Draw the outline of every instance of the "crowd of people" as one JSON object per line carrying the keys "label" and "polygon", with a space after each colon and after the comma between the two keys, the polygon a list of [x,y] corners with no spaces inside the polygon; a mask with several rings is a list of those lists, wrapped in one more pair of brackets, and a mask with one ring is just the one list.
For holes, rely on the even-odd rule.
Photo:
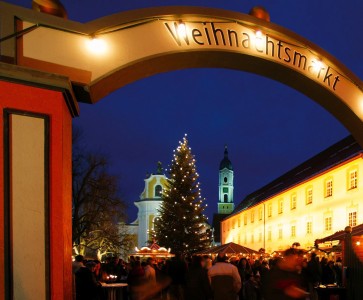
{"label": "crowd of people", "polygon": [[150,257],[145,260],[131,256],[127,262],[117,258],[110,258],[103,264],[96,260],[84,261],[83,256],[77,256],[73,264],[73,271],[75,278],[77,300],[103,300],[107,297],[101,283],[118,282],[128,283],[127,293],[123,297],[132,300],[160,299],[177,300],[284,300],[292,299],[317,300],[316,286],[323,284],[342,285],[342,267],[341,260],[331,261],[324,257],[320,259],[314,252],[308,258],[303,251],[295,248],[289,248],[280,256],[268,260],[263,257],[255,260],[244,257],[237,259],[229,259],[225,254],[221,253],[213,260],[208,256],[194,256],[190,258],[185,258],[180,255],[167,260],[160,260]]}

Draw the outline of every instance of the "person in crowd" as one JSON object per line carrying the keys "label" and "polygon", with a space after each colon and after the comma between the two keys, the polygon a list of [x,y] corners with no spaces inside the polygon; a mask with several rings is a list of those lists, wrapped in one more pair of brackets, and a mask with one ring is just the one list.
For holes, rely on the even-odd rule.
{"label": "person in crowd", "polygon": [[76,280],[76,300],[100,300],[101,290],[101,285],[96,279],[94,272],[96,268],[96,263],[92,261],[87,262],[85,267],[81,267],[75,274]]}
{"label": "person in crowd", "polygon": [[334,262],[329,260],[327,264],[323,266],[322,271],[322,282],[324,285],[328,284],[332,284],[336,283],[336,273],[334,269]]}
{"label": "person in crowd", "polygon": [[95,277],[98,282],[99,282],[103,281],[102,270],[101,262],[98,260],[93,260],[93,261],[96,265],[94,271]]}
{"label": "person in crowd", "polygon": [[139,288],[144,284],[145,280],[145,271],[141,264],[140,260],[136,260],[133,262],[133,266],[128,275],[127,281],[129,290],[130,298],[132,300],[139,299],[139,295],[137,294],[140,290]]}
{"label": "person in crowd", "polygon": [[84,260],[84,256],[82,255],[78,255],[74,257],[76,258],[75,259],[72,263],[72,273],[74,274],[82,267],[84,267],[83,260]]}
{"label": "person in crowd", "polygon": [[334,269],[336,274],[336,281],[339,287],[343,285],[343,281],[342,279],[343,275],[342,260],[340,257],[338,257],[334,265]]}
{"label": "person in crowd", "polygon": [[256,274],[256,275],[251,274],[247,274],[245,278],[245,280],[243,284],[243,294],[244,298],[242,299],[251,300],[260,300],[260,289],[259,285],[260,281],[259,282],[260,276],[258,270]]}
{"label": "person in crowd", "polygon": [[239,299],[241,300],[245,300],[244,291],[243,285],[246,280],[246,277],[252,275],[252,269],[250,264],[246,257],[242,257],[238,262],[237,266],[239,274],[241,279],[242,287],[239,292]]}
{"label": "person in crowd", "polygon": [[313,252],[310,257],[310,259],[307,264],[305,275],[308,286],[308,290],[310,294],[310,299],[313,300],[318,300],[318,296],[316,291],[315,288],[316,287],[320,284],[321,280],[322,272],[321,266],[319,262],[319,258],[317,256],[315,252]]}
{"label": "person in crowd", "polygon": [[208,270],[208,269],[212,267],[212,260],[209,255],[204,255],[203,258],[203,262],[202,264],[204,269]]}
{"label": "person in crowd", "polygon": [[204,262],[201,256],[193,256],[191,263],[186,274],[185,298],[185,299],[190,300],[207,300],[212,298],[212,292],[208,277],[207,269],[202,266]]}
{"label": "person in crowd", "polygon": [[146,262],[146,265],[144,269],[145,273],[145,279],[149,285],[150,283],[151,287],[152,285],[156,285],[156,272],[154,266],[155,261],[154,260],[152,257],[149,257]]}
{"label": "person in crowd", "polygon": [[223,253],[219,253],[217,257],[217,261],[208,271],[208,275],[211,285],[213,293],[213,300],[236,300],[239,292],[241,288],[241,278],[238,271],[237,267],[227,262],[227,256]]}
{"label": "person in crowd", "polygon": [[296,248],[290,248],[285,251],[283,257],[277,261],[275,266],[269,271],[263,295],[266,300],[281,300],[304,299],[309,295],[302,287],[302,283],[301,278],[298,272],[302,267],[298,264],[302,261],[299,258],[298,252]]}
{"label": "person in crowd", "polygon": [[186,275],[187,269],[187,265],[182,254],[181,255],[180,253],[175,255],[167,265],[167,274],[170,278],[171,279],[171,283],[168,290],[168,295],[170,299],[184,300],[185,277]]}

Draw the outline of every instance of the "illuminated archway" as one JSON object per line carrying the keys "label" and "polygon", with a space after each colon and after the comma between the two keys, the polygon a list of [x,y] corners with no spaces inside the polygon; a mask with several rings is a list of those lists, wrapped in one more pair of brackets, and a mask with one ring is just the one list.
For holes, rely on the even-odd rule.
{"label": "illuminated archway", "polygon": [[331,112],[363,145],[363,82],[331,55],[300,36],[282,27],[244,14],[217,9],[190,7],[165,7],[138,10],[111,15],[85,24],[64,20],[49,20],[49,16],[38,14],[37,21],[25,11],[18,22],[18,29],[32,28],[17,41],[17,64],[44,71],[59,73],[68,77],[72,80],[73,91],[78,101],[95,103],[110,93],[129,83],[158,73],[187,68],[204,67],[225,68],[246,71],[265,76],[281,82],[303,93]]}

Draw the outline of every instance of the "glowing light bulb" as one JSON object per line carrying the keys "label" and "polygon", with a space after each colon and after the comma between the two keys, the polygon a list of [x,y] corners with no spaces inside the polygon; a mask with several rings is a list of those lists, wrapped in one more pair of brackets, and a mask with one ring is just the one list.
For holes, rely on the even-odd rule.
{"label": "glowing light bulb", "polygon": [[315,60],[311,63],[313,63],[313,70],[317,72],[321,70],[323,66],[323,63],[319,60]]}
{"label": "glowing light bulb", "polygon": [[262,36],[262,32],[259,30],[256,31],[256,36],[257,38],[261,38]]}
{"label": "glowing light bulb", "polygon": [[107,45],[105,41],[99,38],[95,38],[94,36],[94,38],[87,40],[87,47],[90,52],[97,55],[101,55],[106,53],[107,51]]}

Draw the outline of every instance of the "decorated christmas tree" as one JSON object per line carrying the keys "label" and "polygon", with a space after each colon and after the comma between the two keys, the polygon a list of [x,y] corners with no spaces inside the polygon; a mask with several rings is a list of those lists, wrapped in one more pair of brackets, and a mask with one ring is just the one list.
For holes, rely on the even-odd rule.
{"label": "decorated christmas tree", "polygon": [[174,157],[168,172],[169,178],[165,189],[163,190],[162,197],[163,202],[159,210],[159,217],[155,219],[154,233],[153,233],[159,244],[171,249],[173,253],[190,254],[205,249],[210,246],[211,240],[211,234],[207,223],[207,219],[203,212],[206,206],[204,197],[202,198],[198,180],[199,175],[196,170],[195,160],[188,145],[187,135],[184,135],[183,142],[179,142],[179,146],[174,151]]}

